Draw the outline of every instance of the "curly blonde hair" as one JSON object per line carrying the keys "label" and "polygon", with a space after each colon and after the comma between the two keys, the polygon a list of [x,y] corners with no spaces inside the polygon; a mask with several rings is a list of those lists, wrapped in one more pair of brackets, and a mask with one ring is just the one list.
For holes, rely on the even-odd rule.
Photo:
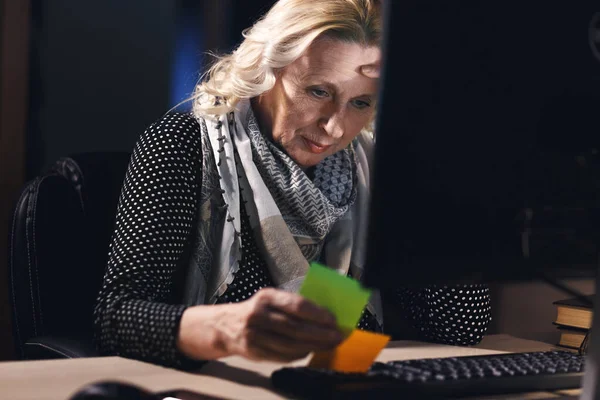
{"label": "curly blonde hair", "polygon": [[300,57],[316,38],[323,36],[368,46],[379,45],[381,38],[381,0],[279,0],[269,11],[250,28],[243,32],[244,41],[231,53],[217,58],[215,62],[203,76],[200,82],[196,87],[192,98],[193,104],[193,113],[198,116],[221,115],[232,110],[240,99],[253,98],[271,89],[276,81],[276,72],[290,64]]}

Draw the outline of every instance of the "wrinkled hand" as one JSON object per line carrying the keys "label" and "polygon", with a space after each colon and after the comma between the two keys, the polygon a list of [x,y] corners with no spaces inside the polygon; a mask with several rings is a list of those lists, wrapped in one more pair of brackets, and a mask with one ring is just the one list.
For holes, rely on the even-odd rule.
{"label": "wrinkled hand", "polygon": [[204,305],[187,308],[182,317],[177,340],[178,349],[190,358],[209,360],[231,355],[239,355],[254,360],[264,360],[285,362],[303,358],[311,352],[332,349],[344,339],[337,327],[335,317],[327,310],[318,306],[299,295],[271,288],[267,288],[259,291],[248,300],[238,303],[218,305]]}
{"label": "wrinkled hand", "polygon": [[337,328],[335,317],[327,310],[318,306],[299,295],[271,288],[261,290],[248,300],[237,304],[230,319],[224,322],[220,327],[229,353],[240,355],[253,360],[289,361],[306,357],[310,352],[331,349],[338,345],[343,339],[343,335]]}

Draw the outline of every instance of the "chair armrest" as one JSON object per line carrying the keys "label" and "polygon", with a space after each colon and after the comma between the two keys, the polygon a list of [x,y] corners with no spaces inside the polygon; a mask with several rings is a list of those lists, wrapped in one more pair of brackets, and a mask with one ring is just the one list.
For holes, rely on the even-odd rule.
{"label": "chair armrest", "polygon": [[25,358],[33,360],[42,359],[72,358],[91,357],[95,357],[100,356],[91,339],[78,338],[56,337],[46,336],[32,338],[27,341],[24,346]]}

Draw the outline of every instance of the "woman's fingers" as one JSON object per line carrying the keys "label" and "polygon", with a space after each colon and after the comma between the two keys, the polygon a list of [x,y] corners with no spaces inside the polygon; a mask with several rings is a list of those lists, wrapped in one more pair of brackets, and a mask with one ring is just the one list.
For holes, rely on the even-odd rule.
{"label": "woman's fingers", "polygon": [[271,309],[267,308],[264,312],[256,315],[250,322],[250,327],[263,330],[303,343],[310,347],[310,350],[321,350],[336,347],[343,339],[343,335],[337,328],[314,323],[310,321],[303,320],[282,312],[276,309]]}
{"label": "woman's fingers", "polygon": [[316,350],[314,347],[304,342],[295,340],[272,332],[257,329],[249,331],[247,336],[248,344],[247,349],[251,358],[266,359],[273,361],[281,361],[285,362],[300,359],[305,357],[310,353]]}
{"label": "woman's fingers", "polygon": [[327,310],[317,305],[297,294],[270,288],[260,290],[254,295],[256,307],[260,308],[265,306],[276,309],[281,312],[295,317],[300,320],[330,327],[336,327],[337,325],[335,316]]}
{"label": "woman's fingers", "polygon": [[232,335],[231,346],[237,350],[233,352],[256,360],[289,361],[305,357],[309,352],[327,350],[333,348],[343,340],[343,336],[337,327],[335,317],[328,311],[316,305],[296,294],[273,289],[262,289],[243,305],[237,318],[242,323],[236,334]]}

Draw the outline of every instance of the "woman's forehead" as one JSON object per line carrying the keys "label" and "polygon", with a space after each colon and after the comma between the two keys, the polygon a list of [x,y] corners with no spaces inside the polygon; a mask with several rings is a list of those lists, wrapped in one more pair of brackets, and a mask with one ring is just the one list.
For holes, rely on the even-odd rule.
{"label": "woman's forehead", "polygon": [[334,78],[338,75],[340,79],[369,78],[376,79],[379,75],[379,67],[381,59],[381,50],[376,46],[365,46],[361,44],[348,42],[332,39],[322,39],[314,42],[299,59],[290,65],[290,70],[305,77],[321,76]]}

